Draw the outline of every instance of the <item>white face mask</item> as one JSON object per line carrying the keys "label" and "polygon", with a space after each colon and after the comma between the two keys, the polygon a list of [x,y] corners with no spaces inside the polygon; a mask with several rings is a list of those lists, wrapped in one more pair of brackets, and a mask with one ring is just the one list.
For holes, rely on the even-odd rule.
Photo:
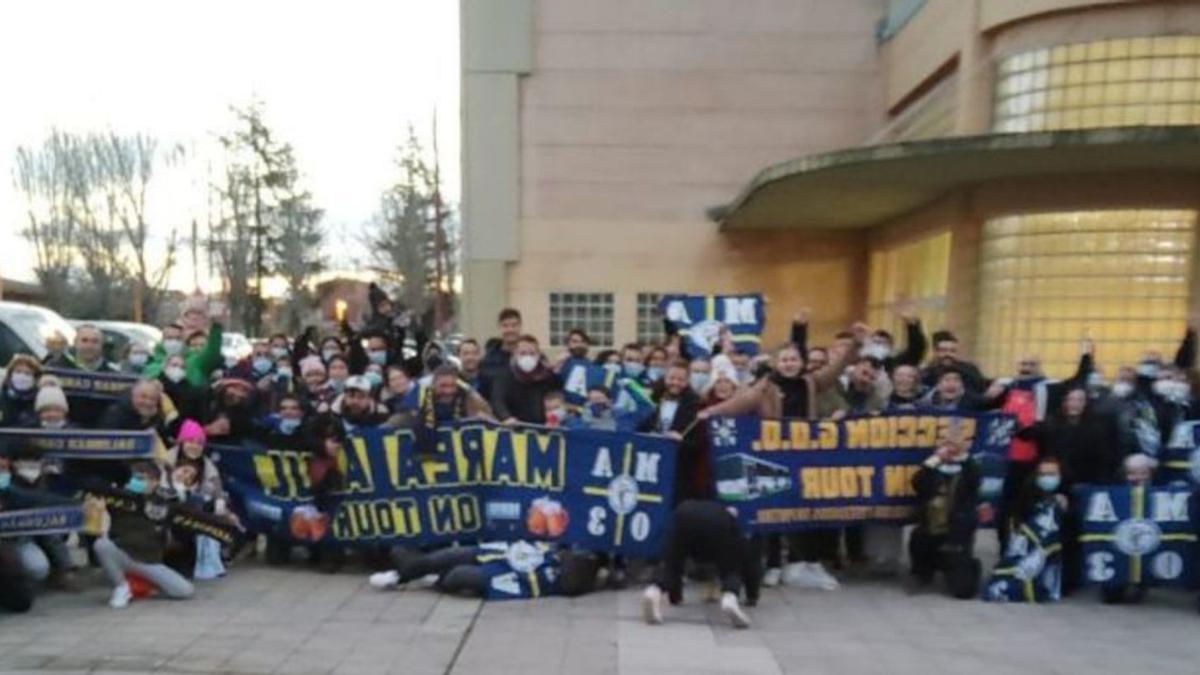
{"label": "white face mask", "polygon": [[1122,398],[1126,397],[1132,392],[1133,388],[1130,383],[1123,381],[1118,381],[1112,387],[1112,394],[1117,397]]}
{"label": "white face mask", "polygon": [[148,356],[146,353],[138,352],[134,352],[129,355],[129,365],[140,368],[146,364],[148,360]]}
{"label": "white face mask", "polygon": [[538,358],[533,355],[522,355],[517,358],[516,361],[518,368],[527,373],[531,372],[536,369],[538,362]]}
{"label": "white face mask", "polygon": [[41,423],[41,427],[48,429],[63,429],[66,424],[66,419],[60,419],[62,420],[50,421],[43,420]]}
{"label": "white face mask", "polygon": [[876,342],[872,341],[864,345],[860,352],[860,356],[873,358],[881,361],[887,358],[890,354],[890,349],[886,346]]}
{"label": "white face mask", "polygon": [[181,352],[183,347],[182,341],[177,339],[165,339],[162,344],[165,353],[169,355],[177,354]]}
{"label": "white face mask", "polygon": [[27,392],[34,386],[34,377],[28,373],[20,372],[16,372],[11,375],[10,383],[13,389],[20,392]]}
{"label": "white face mask", "polygon": [[169,367],[164,370],[164,374],[171,382],[178,383],[185,377],[185,372],[183,368],[174,365],[173,367]]}

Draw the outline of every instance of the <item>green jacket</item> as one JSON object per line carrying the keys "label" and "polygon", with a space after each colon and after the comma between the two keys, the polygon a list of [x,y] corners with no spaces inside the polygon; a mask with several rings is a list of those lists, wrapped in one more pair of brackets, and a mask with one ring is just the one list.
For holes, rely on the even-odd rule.
{"label": "green jacket", "polygon": [[[184,354],[186,380],[195,387],[207,387],[209,383],[209,376],[215,370],[223,366],[224,362],[221,350],[223,338],[223,329],[220,323],[213,322],[208,334],[206,344],[200,349],[188,349]],[[167,355],[161,341],[155,348],[154,354],[143,370],[142,375],[148,378],[157,378],[162,372]]]}

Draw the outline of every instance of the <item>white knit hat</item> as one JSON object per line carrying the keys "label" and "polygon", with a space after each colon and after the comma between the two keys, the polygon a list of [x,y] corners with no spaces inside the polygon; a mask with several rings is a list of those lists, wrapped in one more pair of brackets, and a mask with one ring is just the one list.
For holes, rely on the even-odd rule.
{"label": "white knit hat", "polygon": [[57,386],[44,386],[39,389],[35,399],[35,411],[40,412],[45,409],[56,408],[65,412],[69,411],[69,407],[67,399],[63,390]]}

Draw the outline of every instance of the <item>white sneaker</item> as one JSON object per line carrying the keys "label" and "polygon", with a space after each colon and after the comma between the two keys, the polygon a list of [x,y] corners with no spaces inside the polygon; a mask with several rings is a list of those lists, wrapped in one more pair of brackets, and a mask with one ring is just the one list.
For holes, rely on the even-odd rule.
{"label": "white sneaker", "polygon": [[818,563],[809,563],[809,572],[814,582],[816,588],[830,591],[837,590],[841,587],[839,581],[825,569],[822,564]]}
{"label": "white sneaker", "polygon": [[750,626],[750,619],[744,612],[740,606],[737,596],[733,593],[727,592],[722,595],[721,602],[721,610],[731,621],[736,628],[746,628]]}
{"label": "white sneaker", "polygon": [[399,583],[399,573],[394,570],[372,573],[369,578],[369,583],[372,587],[383,590],[396,587]]}
{"label": "white sneaker", "polygon": [[109,602],[109,607],[116,609],[126,608],[133,598],[132,591],[128,583],[122,583],[113,589]]}
{"label": "white sneaker", "polygon": [[662,604],[663,594],[661,589],[656,585],[652,584],[646,588],[643,594],[642,605],[642,613],[644,621],[648,624],[657,625],[663,623],[663,613]]}
{"label": "white sneaker", "polygon": [[761,583],[762,587],[777,587],[782,581],[783,574],[781,569],[777,567],[773,567],[767,569],[763,576]]}

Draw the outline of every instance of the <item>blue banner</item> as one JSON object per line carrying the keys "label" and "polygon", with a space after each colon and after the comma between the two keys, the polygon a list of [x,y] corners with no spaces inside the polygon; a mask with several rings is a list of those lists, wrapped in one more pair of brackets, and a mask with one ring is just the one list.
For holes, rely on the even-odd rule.
{"label": "blue banner", "polygon": [[71,459],[133,459],[153,457],[161,441],[154,430],[133,431],[63,429],[15,429],[0,429],[0,442],[12,448],[18,446],[33,448],[48,456]]}
{"label": "blue banner", "polygon": [[81,506],[74,505],[49,506],[7,511],[0,511],[0,538],[11,537],[62,534],[79,530],[83,523],[83,514]]}
{"label": "blue banner", "polygon": [[1172,585],[1194,587],[1197,579],[1196,562],[1196,531],[1191,512],[1192,488],[1183,486],[1082,486],[1075,490],[1083,526],[1080,540],[1083,544],[1084,578],[1087,582],[1107,586]]}
{"label": "blue banner", "polygon": [[1011,416],[999,413],[971,415],[911,412],[813,422],[799,419],[763,420],[755,417],[721,418],[709,421],[718,498],[736,505],[741,526],[762,533],[836,527],[863,522],[907,522],[916,510],[911,477],[934,449],[940,434],[951,433],[969,445],[969,453],[979,464],[984,477],[981,494],[998,494],[1004,478],[1006,452],[1014,430]]}
{"label": "blue banner", "polygon": [[1028,519],[1013,529],[1008,544],[985,586],[982,596],[984,600],[1003,602],[1054,602],[1060,600],[1062,580],[1060,510],[1055,497],[1036,505]]}
{"label": "blue banner", "polygon": [[661,436],[586,430],[561,430],[521,425],[512,427],[475,421],[440,429],[436,453],[420,453],[410,429],[367,428],[353,431],[337,462],[344,482],[327,513],[318,513],[313,502],[308,467],[311,454],[299,451],[265,448],[217,446],[219,467],[243,522],[251,530],[306,541],[332,539],[349,544],[397,544],[428,545],[453,541],[538,539],[640,557],[655,556],[671,512],[676,441]]}
{"label": "blue banner", "polygon": [[58,378],[68,399],[76,397],[103,400],[114,400],[129,391],[140,378],[135,375],[108,371],[104,372],[95,372],[71,369],[48,368],[43,371]]}
{"label": "blue banner", "polygon": [[764,300],[761,294],[740,295],[706,295],[702,296],[670,295],[664,296],[660,302],[660,309],[666,319],[676,326],[682,339],[687,340],[687,352],[694,356],[710,356],[719,338],[722,327],[729,328],[734,344],[740,352],[757,355],[761,347],[761,337],[766,321]]}

